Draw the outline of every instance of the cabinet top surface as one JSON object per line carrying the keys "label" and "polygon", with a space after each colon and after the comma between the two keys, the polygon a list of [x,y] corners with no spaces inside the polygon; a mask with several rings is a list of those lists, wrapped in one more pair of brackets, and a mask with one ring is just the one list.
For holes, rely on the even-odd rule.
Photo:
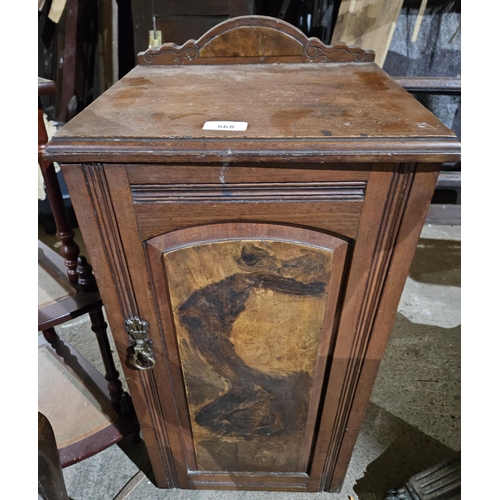
{"label": "cabinet top surface", "polygon": [[[442,157],[437,161],[455,158],[460,149],[455,134],[374,63],[332,64],[285,63],[272,64],[176,66],[137,66],[61,129],[49,145],[47,153],[53,159],[68,159],[68,155],[76,156],[79,162],[87,154],[89,161],[96,161],[108,150],[147,157],[146,151],[161,153],[184,150],[192,153],[223,151],[249,151],[260,141],[260,150],[304,151],[339,151],[356,156],[380,151],[392,155],[391,148],[417,154],[430,154],[429,144],[435,144]],[[246,131],[202,130],[206,121],[232,121],[249,123]]]}

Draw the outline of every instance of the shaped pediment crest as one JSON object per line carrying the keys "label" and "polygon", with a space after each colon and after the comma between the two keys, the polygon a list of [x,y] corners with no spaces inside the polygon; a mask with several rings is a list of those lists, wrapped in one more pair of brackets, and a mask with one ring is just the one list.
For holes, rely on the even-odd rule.
{"label": "shaped pediment crest", "polygon": [[281,62],[295,63],[308,62],[374,62],[375,52],[347,46],[342,43],[326,45],[316,37],[309,38],[293,25],[278,19],[264,16],[244,16],[230,19],[219,24],[207,32],[197,40],[189,40],[181,46],[168,42],[157,48],[151,48],[138,54],[138,64],[168,65],[203,64],[247,64]]}

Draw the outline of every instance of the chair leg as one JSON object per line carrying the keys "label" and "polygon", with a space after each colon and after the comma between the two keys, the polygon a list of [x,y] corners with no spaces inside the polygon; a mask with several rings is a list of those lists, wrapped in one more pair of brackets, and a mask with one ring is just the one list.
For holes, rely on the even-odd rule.
{"label": "chair leg", "polygon": [[65,484],[58,452],[53,430],[48,420],[42,413],[38,412],[38,485],[39,495],[46,500],[69,500]]}
{"label": "chair leg", "polygon": [[[91,329],[96,335],[105,370],[105,378],[108,382],[108,388],[112,403],[114,408],[121,413],[130,414],[134,413],[133,406],[129,394],[123,391],[121,382],[119,378],[119,373],[115,366],[111,351],[109,340],[107,333],[107,324],[104,318],[102,307],[97,307],[89,312],[91,323]],[[83,292],[93,292],[98,290],[97,284],[91,266],[84,256],[79,256],[76,271],[78,275],[78,282]]]}
{"label": "chair leg", "polygon": [[121,382],[119,378],[119,373],[115,366],[107,333],[107,324],[104,318],[103,312],[101,306],[89,312],[91,323],[91,329],[96,335],[105,370],[105,378],[108,382],[108,388],[113,406],[116,410],[122,413],[131,413],[134,411],[129,394],[123,391]]}
{"label": "chair leg", "polygon": [[47,329],[42,331],[42,333],[45,339],[52,345],[55,341],[59,339],[59,337],[54,328],[49,328]]}

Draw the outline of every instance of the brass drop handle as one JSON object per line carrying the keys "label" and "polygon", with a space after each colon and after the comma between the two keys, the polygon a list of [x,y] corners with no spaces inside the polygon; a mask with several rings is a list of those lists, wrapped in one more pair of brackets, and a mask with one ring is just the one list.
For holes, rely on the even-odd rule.
{"label": "brass drop handle", "polygon": [[133,352],[129,360],[132,366],[140,370],[149,370],[154,368],[156,364],[155,356],[151,348],[152,342],[147,336],[149,325],[146,321],[137,317],[133,317],[125,321],[125,327],[129,335],[130,342],[133,348]]}
{"label": "brass drop handle", "polygon": [[[136,368],[140,370],[148,370],[154,368],[156,361],[150,349],[143,340],[137,340],[133,346],[134,352],[130,359],[131,364]],[[148,339],[149,343],[152,341]]]}

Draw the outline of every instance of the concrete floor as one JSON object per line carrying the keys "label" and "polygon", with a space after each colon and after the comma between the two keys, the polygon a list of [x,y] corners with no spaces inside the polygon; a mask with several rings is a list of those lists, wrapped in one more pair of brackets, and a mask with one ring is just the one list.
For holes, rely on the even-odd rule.
{"label": "concrete floor", "polygon": [[[324,493],[229,492],[211,491],[162,490],[155,487],[150,477],[144,479],[130,496],[130,500],[227,500],[231,499],[252,500],[306,500],[338,499],[381,500],[387,490],[401,486],[413,475],[439,462],[459,455],[461,444],[460,419],[460,344],[461,305],[460,300],[460,266],[461,258],[460,227],[444,226],[424,226],[419,244],[399,307],[395,325],[375,385],[342,491],[336,494]],[[149,471],[149,463],[143,444],[135,445],[129,439],[63,471],[69,495],[73,500],[112,500],[138,470]],[[87,320],[80,318],[62,326],[57,330],[101,371],[102,365]]]}

